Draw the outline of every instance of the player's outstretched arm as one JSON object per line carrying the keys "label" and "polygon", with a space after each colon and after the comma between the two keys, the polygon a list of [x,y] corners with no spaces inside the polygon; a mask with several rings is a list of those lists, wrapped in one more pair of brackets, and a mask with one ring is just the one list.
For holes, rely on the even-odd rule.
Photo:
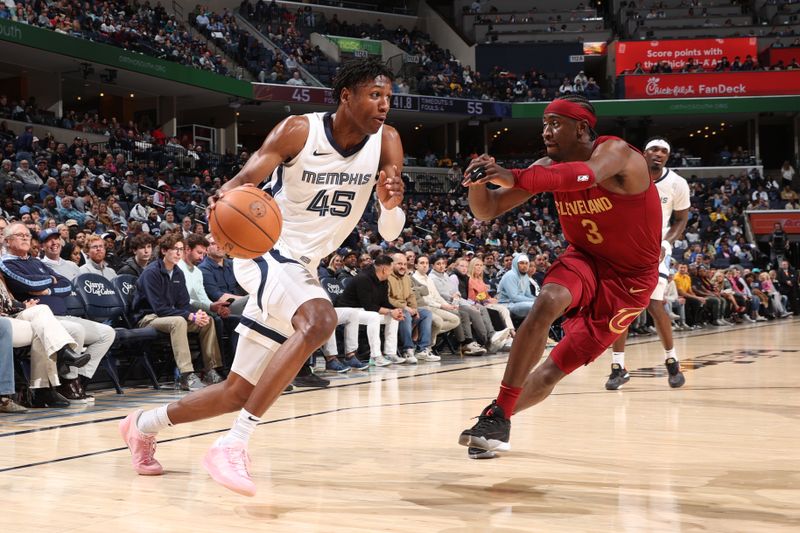
{"label": "player's outstretched arm", "polygon": [[[257,185],[267,179],[280,164],[295,157],[302,149],[308,137],[309,127],[308,119],[301,115],[293,115],[280,122],[268,135],[262,145],[248,160],[245,165],[236,176],[223,185],[218,192],[218,196],[231,189],[246,184]],[[211,197],[209,201],[209,206],[213,205],[216,198]]]}
{"label": "player's outstretched arm", "polygon": [[526,169],[515,169],[511,170],[515,180],[515,187],[535,194],[543,192],[568,192],[584,190],[604,181],[617,177],[620,181],[616,186],[623,194],[636,194],[645,191],[650,183],[644,158],[621,140],[609,140],[597,146],[587,161],[571,161],[548,164],[537,163]]}
{"label": "player's outstretched arm", "polygon": [[406,220],[404,211],[398,207],[402,204],[404,192],[404,184],[402,180],[403,156],[403,149],[399,134],[392,126],[384,125],[382,131],[381,155],[379,165],[379,175],[376,190],[380,205],[380,215],[378,221],[378,230],[382,237],[388,241],[396,239],[402,231]]}

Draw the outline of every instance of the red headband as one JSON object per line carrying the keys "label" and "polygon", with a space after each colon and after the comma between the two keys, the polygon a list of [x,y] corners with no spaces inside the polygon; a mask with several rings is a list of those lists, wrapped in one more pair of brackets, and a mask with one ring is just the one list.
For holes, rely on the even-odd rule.
{"label": "red headband", "polygon": [[578,104],[564,99],[555,99],[544,109],[544,114],[551,113],[563,116],[577,120],[585,120],[593,130],[595,128],[597,121],[596,116],[589,111],[589,110]]}

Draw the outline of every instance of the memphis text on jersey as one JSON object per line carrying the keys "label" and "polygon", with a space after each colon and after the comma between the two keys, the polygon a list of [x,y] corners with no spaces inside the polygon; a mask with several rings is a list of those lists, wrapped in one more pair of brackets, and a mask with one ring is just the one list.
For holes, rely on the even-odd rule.
{"label": "memphis text on jersey", "polygon": [[613,205],[609,198],[605,197],[601,197],[586,200],[564,201],[556,201],[556,207],[560,216],[566,216],[587,215],[605,212],[613,209]]}
{"label": "memphis text on jersey", "polygon": [[302,182],[319,185],[363,185],[371,182],[374,175],[373,173],[358,173],[336,172],[318,173],[304,169],[301,177]]}

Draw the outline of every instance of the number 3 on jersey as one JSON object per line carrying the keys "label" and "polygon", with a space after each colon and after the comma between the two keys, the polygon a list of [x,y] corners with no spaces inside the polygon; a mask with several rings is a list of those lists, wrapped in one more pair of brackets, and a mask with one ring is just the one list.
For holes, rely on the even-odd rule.
{"label": "number 3 on jersey", "polygon": [[351,213],[352,207],[351,203],[355,198],[355,192],[351,191],[334,191],[330,198],[327,190],[322,190],[317,193],[306,209],[313,212],[318,212],[320,216],[324,216],[330,213],[331,216],[346,217]]}
{"label": "number 3 on jersey", "polygon": [[604,242],[604,238],[601,233],[599,233],[597,224],[593,220],[589,219],[581,219],[581,225],[587,230],[586,237],[589,243],[596,244],[600,244]]}

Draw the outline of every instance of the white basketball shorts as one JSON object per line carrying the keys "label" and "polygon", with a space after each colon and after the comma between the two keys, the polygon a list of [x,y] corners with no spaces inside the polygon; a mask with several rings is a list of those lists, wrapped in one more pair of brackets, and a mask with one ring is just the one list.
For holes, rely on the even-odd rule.
{"label": "white basketball shorts", "polygon": [[[275,351],[293,332],[292,319],[298,308],[307,301],[318,298],[330,299],[315,276],[298,262],[283,256],[277,251],[273,250],[254,260],[234,259],[234,273],[238,283],[250,296],[236,331],[240,336],[252,341],[238,344],[231,370],[252,384],[256,384]],[[257,344],[262,350],[253,350]]]}

